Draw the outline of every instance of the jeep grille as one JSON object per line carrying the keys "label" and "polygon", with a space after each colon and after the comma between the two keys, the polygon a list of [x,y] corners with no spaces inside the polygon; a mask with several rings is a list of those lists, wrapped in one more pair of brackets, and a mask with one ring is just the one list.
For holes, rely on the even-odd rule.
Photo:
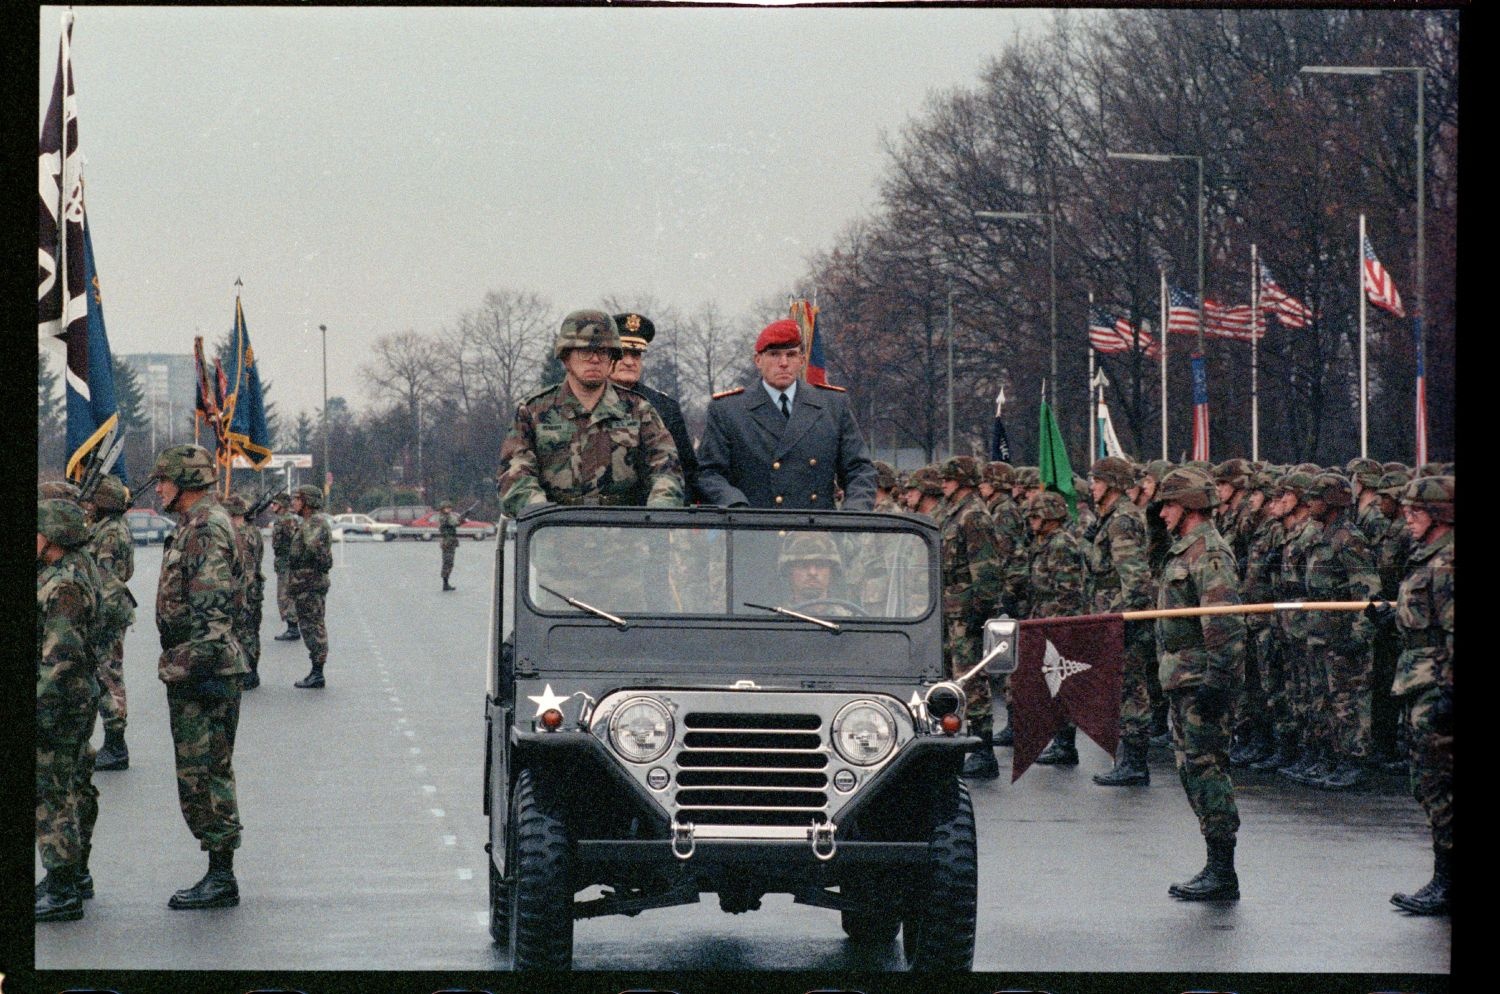
{"label": "jeep grille", "polygon": [[701,825],[768,825],[804,827],[827,819],[828,760],[822,718],[819,714],[691,712],[684,715],[682,743],[676,755],[676,789],[673,800],[679,819]]}

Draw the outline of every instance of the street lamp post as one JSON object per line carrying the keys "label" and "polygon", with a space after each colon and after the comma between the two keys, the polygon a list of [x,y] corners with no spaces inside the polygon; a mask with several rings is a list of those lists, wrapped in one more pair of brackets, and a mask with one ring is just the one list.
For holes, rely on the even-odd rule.
{"label": "street lamp post", "polygon": [[327,373],[326,324],[319,324],[322,342],[323,412],[323,495],[325,508],[330,494],[329,433],[329,425]]}
{"label": "street lamp post", "polygon": [[[1300,73],[1375,77],[1398,73],[1413,73],[1416,83],[1415,131],[1414,136],[1416,156],[1417,296],[1416,311],[1417,353],[1418,369],[1424,368],[1425,352],[1425,137],[1424,121],[1425,101],[1425,66],[1376,66],[1366,65],[1326,66],[1310,65],[1300,67]],[[1421,462],[1426,453],[1425,425],[1422,425],[1423,435],[1417,441],[1418,452],[1417,461]]]}
{"label": "street lamp post", "polygon": [[946,342],[947,346],[947,382],[948,454],[951,458],[955,453],[955,428],[954,359],[954,341],[953,303],[955,294],[950,275],[947,296]]}
{"label": "street lamp post", "polygon": [[1204,354],[1205,284],[1204,224],[1204,184],[1203,159],[1201,155],[1105,151],[1108,158],[1137,161],[1165,163],[1177,160],[1195,162],[1197,169],[1197,296],[1198,304],[1197,338],[1198,354]]}
{"label": "street lamp post", "polygon": [[1044,212],[976,211],[974,215],[978,219],[997,220],[1046,219],[1048,224],[1049,242],[1050,331],[1050,378],[1048,394],[1050,404],[1056,408],[1056,387],[1058,375],[1057,354],[1057,294],[1055,252],[1055,211]]}

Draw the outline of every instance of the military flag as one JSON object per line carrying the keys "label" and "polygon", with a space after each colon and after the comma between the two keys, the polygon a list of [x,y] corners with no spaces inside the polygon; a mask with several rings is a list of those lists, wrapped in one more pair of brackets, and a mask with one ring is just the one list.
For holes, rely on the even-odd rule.
{"label": "military flag", "polygon": [[1095,409],[1095,425],[1097,441],[1096,449],[1091,456],[1095,460],[1111,456],[1123,458],[1127,458],[1114,428],[1104,392],[1110,381],[1101,368],[1096,375],[1094,382],[1096,402]]}
{"label": "military flag", "polygon": [[[67,390],[67,444],[70,454],[67,465],[67,476],[75,479],[82,474],[86,459],[90,454],[103,451],[102,445],[111,434],[121,430],[114,381],[112,356],[105,327],[100,286],[86,214],[83,225],[84,263],[86,281],[87,373],[87,393],[71,389]],[[125,461],[117,458],[110,470],[128,484]]]}
{"label": "military flag", "polygon": [[990,461],[1011,462],[1011,450],[1002,416],[1005,397],[1003,385],[996,398],[996,406],[995,415],[990,434],[989,457]]}
{"label": "military flag", "polygon": [[231,461],[235,454],[243,455],[255,470],[263,468],[273,454],[267,425],[259,369],[250,342],[240,297],[236,294],[234,328],[231,338],[231,363],[223,403],[228,423],[225,435],[228,446],[226,461]]}
{"label": "military flag", "polygon": [[1124,656],[1124,618],[1120,614],[1025,620],[1020,623],[1018,665],[1010,680],[1013,736],[1012,782],[1022,775],[1066,721],[1071,721],[1110,755],[1114,755],[1119,740],[1119,708]]}
{"label": "military flag", "polygon": [[825,357],[821,340],[817,327],[817,315],[820,308],[806,299],[793,301],[790,307],[790,317],[797,323],[801,333],[803,348],[809,357],[803,378],[809,383],[827,385]]}
{"label": "military flag", "polygon": [[1077,499],[1073,484],[1073,473],[1067,451],[1054,415],[1047,401],[1043,399],[1040,406],[1039,417],[1040,425],[1038,455],[1038,470],[1044,489],[1054,491],[1062,495],[1067,505],[1071,520],[1077,521]]}

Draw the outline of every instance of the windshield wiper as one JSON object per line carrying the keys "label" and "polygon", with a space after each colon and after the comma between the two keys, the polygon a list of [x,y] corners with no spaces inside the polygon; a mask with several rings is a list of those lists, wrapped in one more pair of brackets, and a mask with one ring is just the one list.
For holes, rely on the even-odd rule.
{"label": "windshield wiper", "polygon": [[629,622],[624,619],[553,589],[546,585],[538,582],[538,587],[562,600],[571,606],[595,615],[614,624],[622,630],[629,628]]}
{"label": "windshield wiper", "polygon": [[783,607],[757,604],[749,602],[743,602],[743,606],[780,614],[815,624],[835,632],[841,631],[841,625]]}

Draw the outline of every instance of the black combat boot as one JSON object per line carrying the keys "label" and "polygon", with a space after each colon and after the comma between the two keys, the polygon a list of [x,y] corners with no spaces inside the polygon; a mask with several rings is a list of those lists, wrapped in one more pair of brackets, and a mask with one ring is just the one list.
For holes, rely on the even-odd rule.
{"label": "black combat boot", "polygon": [[261,681],[256,670],[252,670],[242,675],[242,690],[248,690],[256,689],[261,685]]}
{"label": "black combat boot", "polygon": [[1276,738],[1275,747],[1266,757],[1248,764],[1250,769],[1258,771],[1277,771],[1284,767],[1292,765],[1297,755],[1295,735],[1286,735]]}
{"label": "black combat boot", "polygon": [[1172,884],[1169,888],[1169,895],[1184,901],[1205,901],[1236,900],[1240,898],[1234,863],[1235,838],[1231,836],[1226,838],[1207,838],[1207,861],[1203,870],[1190,880],[1180,884]]}
{"label": "black combat boot", "polygon": [[83,899],[77,891],[77,870],[73,867],[62,867],[48,872],[37,888],[34,907],[34,921],[39,922],[71,921],[81,919],[84,913]]}
{"label": "black combat boot", "polygon": [[169,908],[180,910],[193,910],[236,906],[239,902],[237,882],[233,872],[233,850],[209,851],[209,869],[203,878],[191,887],[175,892],[169,901]]}
{"label": "black combat boot", "polygon": [[1296,758],[1287,765],[1277,769],[1277,773],[1290,779],[1295,780],[1309,768],[1316,763],[1318,757],[1314,745],[1305,739],[1296,752]]}
{"label": "black combat boot", "polygon": [[1359,785],[1364,780],[1365,765],[1361,760],[1350,757],[1341,757],[1330,774],[1314,785],[1329,790],[1347,790]]}
{"label": "black combat boot", "polygon": [[1150,785],[1150,775],[1147,757],[1149,748],[1148,740],[1144,736],[1121,739],[1120,743],[1119,755],[1115,766],[1107,772],[1093,776],[1093,782],[1099,785],[1110,786]]}
{"label": "black combat boot", "polygon": [[1010,748],[1014,747],[1014,739],[1013,730],[1008,717],[1006,723],[1002,729],[994,737],[994,742],[996,746]]}
{"label": "black combat boot", "polygon": [[1451,852],[1435,851],[1433,879],[1413,894],[1397,893],[1392,895],[1390,902],[1400,909],[1416,915],[1440,915],[1449,913],[1451,889]]}
{"label": "black combat boot", "polygon": [[75,885],[81,899],[92,899],[95,895],[94,882],[88,867],[92,846],[86,843],[82,847],[82,855],[76,872]]}
{"label": "black combat boot", "polygon": [[1314,762],[1309,766],[1300,772],[1292,774],[1292,779],[1307,786],[1317,787],[1321,786],[1321,781],[1333,772],[1334,764],[1334,758],[1331,750],[1325,745],[1320,743],[1314,747]]}
{"label": "black combat boot", "polygon": [[977,780],[994,780],[1000,776],[1000,768],[994,753],[994,737],[992,728],[987,728],[980,731],[981,745],[966,757],[961,773],[962,778]]}
{"label": "black combat boot", "polygon": [[1271,749],[1269,739],[1262,729],[1247,729],[1235,735],[1233,744],[1229,752],[1229,764],[1235,768],[1244,768],[1265,756]]}
{"label": "black combat boot", "polygon": [[1034,762],[1043,765],[1061,765],[1076,766],[1079,761],[1075,743],[1076,727],[1071,724],[1067,724],[1057,732],[1053,739]]}
{"label": "black combat boot", "polygon": [[323,673],[323,664],[314,662],[308,675],[301,680],[295,682],[293,687],[304,689],[312,689],[323,688],[325,684]]}
{"label": "black combat boot", "polygon": [[127,769],[129,764],[129,753],[125,742],[123,729],[113,730],[106,728],[104,742],[95,757],[94,771],[115,771]]}
{"label": "black combat boot", "polygon": [[1170,749],[1172,747],[1168,717],[1169,705],[1164,699],[1160,704],[1152,706],[1152,723],[1149,744],[1154,747]]}
{"label": "black combat boot", "polygon": [[455,590],[456,588],[449,584],[447,578],[443,578],[443,583],[442,590],[446,592]]}
{"label": "black combat boot", "polygon": [[274,639],[278,641],[295,641],[301,639],[299,627],[296,622],[289,622],[285,631],[275,636]]}

